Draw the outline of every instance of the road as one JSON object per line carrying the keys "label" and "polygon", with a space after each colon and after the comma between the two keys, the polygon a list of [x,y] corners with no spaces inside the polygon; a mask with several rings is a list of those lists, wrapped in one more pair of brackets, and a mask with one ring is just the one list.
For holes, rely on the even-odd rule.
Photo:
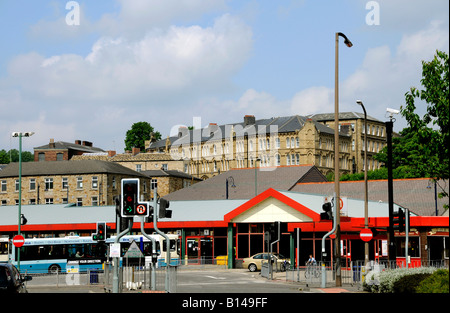
{"label": "road", "polygon": [[177,292],[184,293],[299,293],[299,286],[295,284],[289,283],[284,280],[278,279],[270,281],[260,276],[259,272],[252,273],[245,269],[226,270],[187,270],[178,272],[178,279]]}
{"label": "road", "polygon": [[[230,270],[222,268],[200,269],[193,268],[189,269],[178,270],[177,275],[177,293],[298,293],[302,286],[285,281],[284,273],[279,273],[271,280],[261,277],[259,272],[252,273],[245,269],[236,269]],[[81,274],[74,279],[67,275],[57,275],[36,277],[31,281],[27,283],[27,288],[29,293],[52,293],[81,292],[90,293],[105,292],[102,284],[88,284],[89,277],[85,274]]]}

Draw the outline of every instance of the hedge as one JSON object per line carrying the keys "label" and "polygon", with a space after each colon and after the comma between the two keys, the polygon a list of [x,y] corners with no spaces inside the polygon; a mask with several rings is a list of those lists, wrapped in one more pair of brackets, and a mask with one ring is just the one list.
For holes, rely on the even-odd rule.
{"label": "hedge", "polygon": [[[422,267],[418,268],[402,268],[386,270],[380,272],[376,271],[372,271],[368,273],[363,283],[364,290],[374,293],[383,293],[406,292],[415,292],[415,288],[425,279],[435,272],[438,269],[431,267]],[[407,283],[414,285],[413,288],[405,287]],[[405,282],[401,281],[405,279]]]}

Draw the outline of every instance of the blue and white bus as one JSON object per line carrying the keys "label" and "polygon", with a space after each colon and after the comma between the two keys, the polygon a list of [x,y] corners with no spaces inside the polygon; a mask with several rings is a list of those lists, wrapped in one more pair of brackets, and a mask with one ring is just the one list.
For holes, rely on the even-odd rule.
{"label": "blue and white bus", "polygon": [[10,241],[8,237],[0,237],[0,263],[4,263],[8,262],[9,246],[9,241]]}
{"label": "blue and white bus", "polygon": [[[114,237],[108,238],[104,244],[93,241],[91,237],[68,236],[59,238],[41,238],[25,239],[25,243],[20,249],[20,266],[21,272],[34,273],[47,273],[66,272],[71,269],[75,268],[80,272],[85,272],[94,269],[102,269],[104,263],[108,258],[109,245],[114,243]],[[144,255],[146,264],[150,261],[152,250],[152,242],[143,236],[137,235],[125,236],[120,239],[121,251],[121,261],[133,241],[135,241]],[[149,235],[156,239],[156,250],[159,254],[158,259],[158,266],[166,266],[166,240],[161,235]],[[170,242],[170,253],[171,265],[178,265],[179,261],[178,246],[178,235],[168,235]],[[10,262],[17,266],[17,252],[18,248],[13,247],[10,252]]]}

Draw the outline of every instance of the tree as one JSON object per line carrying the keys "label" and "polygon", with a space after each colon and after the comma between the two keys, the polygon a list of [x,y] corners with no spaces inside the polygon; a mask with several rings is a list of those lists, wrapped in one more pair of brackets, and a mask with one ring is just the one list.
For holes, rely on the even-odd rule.
{"label": "tree", "polygon": [[[19,160],[19,151],[16,149],[12,149],[7,152],[3,149],[1,150],[0,151],[0,164],[8,164],[11,162],[18,162]],[[34,161],[34,155],[30,152],[26,151],[22,151],[22,162],[30,162]]]}
{"label": "tree", "polygon": [[155,132],[152,126],[147,122],[137,122],[132,125],[131,129],[127,131],[126,135],[125,144],[125,150],[131,150],[133,147],[140,148],[141,151],[145,151],[145,141],[150,139],[152,134],[153,134],[154,139],[158,140],[161,139],[161,135],[159,132]]}
{"label": "tree", "polygon": [[[449,63],[448,56],[445,52],[437,51],[432,61],[428,62],[422,61],[422,78],[421,82],[424,88],[423,90],[419,90],[413,86],[405,95],[406,99],[406,107],[401,106],[401,114],[408,121],[410,136],[419,150],[418,152],[423,155],[418,161],[426,164],[415,162],[415,166],[428,166],[427,170],[429,177],[433,177],[437,179],[449,179],[449,79]],[[427,106],[426,112],[422,118],[416,113],[416,98],[426,102]]]}

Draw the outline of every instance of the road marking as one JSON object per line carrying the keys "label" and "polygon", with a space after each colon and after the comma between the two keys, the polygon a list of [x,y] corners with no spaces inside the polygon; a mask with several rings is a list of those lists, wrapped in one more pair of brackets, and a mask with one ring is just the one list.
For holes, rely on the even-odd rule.
{"label": "road marking", "polygon": [[214,279],[227,279],[224,277],[220,277],[208,276],[204,276],[206,277]]}

